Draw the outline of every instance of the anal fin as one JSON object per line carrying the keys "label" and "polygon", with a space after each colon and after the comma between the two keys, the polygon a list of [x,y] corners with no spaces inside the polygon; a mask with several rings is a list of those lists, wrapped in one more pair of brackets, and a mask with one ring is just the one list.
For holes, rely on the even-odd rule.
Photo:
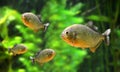
{"label": "anal fin", "polygon": [[90,48],[90,51],[94,53],[101,43],[102,41],[101,39],[97,44],[96,46]]}

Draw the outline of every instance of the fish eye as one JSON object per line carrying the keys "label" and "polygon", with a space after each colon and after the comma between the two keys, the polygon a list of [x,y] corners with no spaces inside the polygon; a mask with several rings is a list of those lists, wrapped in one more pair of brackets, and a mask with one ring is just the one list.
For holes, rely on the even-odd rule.
{"label": "fish eye", "polygon": [[68,32],[65,33],[68,34]]}

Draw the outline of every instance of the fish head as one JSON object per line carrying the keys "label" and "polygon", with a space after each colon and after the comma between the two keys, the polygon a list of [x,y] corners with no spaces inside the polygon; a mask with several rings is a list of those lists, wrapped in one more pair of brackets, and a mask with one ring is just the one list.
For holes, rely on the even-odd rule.
{"label": "fish head", "polygon": [[31,22],[32,18],[31,13],[23,13],[22,15],[22,19],[25,24],[29,24]]}
{"label": "fish head", "polygon": [[66,30],[65,28],[61,34],[61,38],[66,41],[70,41],[71,43],[71,40],[75,40],[76,36],[76,31],[71,27],[67,27]]}
{"label": "fish head", "polygon": [[55,51],[52,49],[46,49],[44,50],[40,53],[41,57],[41,61],[39,62],[43,63],[47,62],[53,59],[55,55]]}
{"label": "fish head", "polygon": [[55,51],[51,49],[52,50],[50,50],[46,53],[48,57],[49,58],[53,58],[55,54]]}
{"label": "fish head", "polygon": [[22,54],[26,52],[27,51],[27,47],[23,44],[18,44],[14,46],[14,51],[18,54]]}
{"label": "fish head", "polygon": [[71,32],[72,34],[71,29],[67,29],[69,28],[65,29],[62,33],[61,36],[63,39],[67,39],[67,38],[71,37]]}
{"label": "fish head", "polygon": [[22,53],[24,53],[28,50],[27,49],[26,47],[22,47],[21,50]]}

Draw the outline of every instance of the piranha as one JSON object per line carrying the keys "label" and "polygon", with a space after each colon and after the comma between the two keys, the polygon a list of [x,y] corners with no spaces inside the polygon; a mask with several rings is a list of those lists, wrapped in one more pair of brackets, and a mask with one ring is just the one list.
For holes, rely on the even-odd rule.
{"label": "piranha", "polygon": [[31,29],[35,32],[39,32],[37,31],[42,30],[46,31],[46,30],[49,25],[49,23],[44,24],[42,23],[40,15],[38,16],[30,12],[25,12],[27,13],[23,13],[22,16],[22,20],[25,26],[26,26]]}
{"label": "piranha", "polygon": [[79,47],[83,49],[87,48],[91,49],[89,50],[94,53],[99,46],[102,42],[103,41],[105,41],[108,46],[109,44],[109,35],[111,31],[111,29],[107,29],[104,33],[100,34],[97,30],[99,29],[91,23],[88,23],[84,25],[80,24],[74,24],[70,26],[69,26],[63,30],[62,34],[61,32],[61,37],[64,41],[70,45],[75,47]]}
{"label": "piranha", "polygon": [[22,54],[26,52],[27,51],[27,47],[23,44],[18,44],[14,45],[12,48],[8,48],[8,52],[11,53],[12,52],[14,56],[18,54]]}
{"label": "piranha", "polygon": [[38,62],[41,66],[44,62],[45,63],[53,59],[55,55],[55,51],[52,49],[45,49],[43,50],[42,50],[36,53],[37,54],[33,57],[30,57],[30,59],[31,59],[33,63]]}

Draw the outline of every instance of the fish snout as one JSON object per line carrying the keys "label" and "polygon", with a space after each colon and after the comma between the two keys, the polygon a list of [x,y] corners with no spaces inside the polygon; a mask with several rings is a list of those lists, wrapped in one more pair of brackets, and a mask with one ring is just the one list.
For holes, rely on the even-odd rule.
{"label": "fish snout", "polygon": [[62,34],[59,36],[63,38],[65,36]]}
{"label": "fish snout", "polygon": [[61,35],[61,37],[64,41],[67,37],[63,32]]}
{"label": "fish snout", "polygon": [[61,34],[62,39],[63,38],[65,38],[65,35],[63,31]]}
{"label": "fish snout", "polygon": [[25,19],[26,18],[25,14],[22,14],[22,19]]}
{"label": "fish snout", "polygon": [[27,19],[29,16],[25,13],[23,14],[22,15],[22,19],[27,20]]}

